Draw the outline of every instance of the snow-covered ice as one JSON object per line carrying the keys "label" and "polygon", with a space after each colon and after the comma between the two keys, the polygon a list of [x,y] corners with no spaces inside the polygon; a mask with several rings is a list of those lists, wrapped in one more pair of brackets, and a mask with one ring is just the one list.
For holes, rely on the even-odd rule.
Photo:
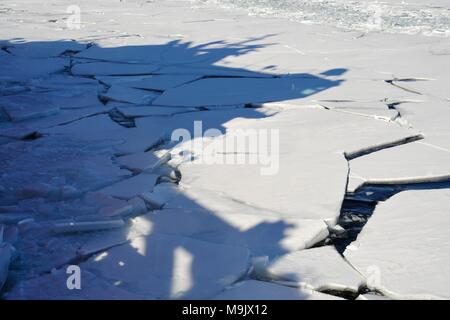
{"label": "snow-covered ice", "polygon": [[[6,299],[308,299],[448,298],[446,210],[449,197],[450,110],[448,84],[450,80],[448,4],[443,0],[424,0],[422,5],[396,1],[391,4],[359,0],[344,6],[338,1],[115,1],[79,0],[81,24],[72,27],[67,11],[69,1],[48,1],[42,6],[27,0],[3,0],[0,5],[0,291]],[[345,210],[368,223],[342,257],[332,244],[335,237],[351,237],[352,223],[339,225]],[[268,144],[260,143],[255,150],[228,149],[238,132],[267,134]],[[74,263],[82,268],[83,290],[66,290],[66,267]],[[387,193],[381,202],[370,201],[373,192]],[[357,211],[370,207],[371,218]],[[404,191],[410,183],[417,191]]]}

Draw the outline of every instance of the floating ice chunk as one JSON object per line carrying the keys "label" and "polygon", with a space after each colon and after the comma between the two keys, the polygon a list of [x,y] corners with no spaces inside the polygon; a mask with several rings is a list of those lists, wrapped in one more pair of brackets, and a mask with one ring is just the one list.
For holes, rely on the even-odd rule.
{"label": "floating ice chunk", "polygon": [[139,64],[116,63],[106,62],[91,62],[89,63],[81,63],[74,65],[71,69],[72,75],[83,76],[94,76],[101,75],[116,76],[139,75],[151,74],[159,68],[153,65]]}
{"label": "floating ice chunk", "polygon": [[214,297],[213,300],[341,300],[341,298],[321,293],[313,290],[296,288],[284,286],[272,283],[253,280],[247,280],[236,284]]}
{"label": "floating ice chunk", "polygon": [[101,95],[101,98],[105,100],[109,100],[113,101],[129,103],[145,105],[151,104],[153,100],[159,96],[159,93],[152,91],[136,89],[128,87],[125,87],[117,85],[113,85],[107,92]]}
{"label": "floating ice chunk", "polygon": [[135,238],[132,242],[112,248],[92,258],[80,265],[83,270],[87,270],[113,283],[118,283],[117,287],[125,289],[134,293],[164,299],[174,298],[193,299],[204,299],[216,294],[240,278],[247,272],[249,265],[249,252],[244,248],[214,244],[183,237],[160,235],[153,235]]}
{"label": "floating ice chunk", "polygon": [[450,298],[449,284],[450,278],[443,277],[450,259],[450,242],[447,228],[449,221],[448,209],[450,205],[450,190],[437,190],[404,191],[377,206],[373,215],[365,226],[355,242],[348,246],[344,254],[347,260],[360,272],[366,277],[369,288],[381,290],[383,294],[393,298],[430,298],[435,297]]}
{"label": "floating ice chunk", "polygon": [[298,251],[281,256],[269,261],[265,264],[260,264],[255,266],[255,274],[258,278],[278,281],[293,286],[299,286],[319,291],[326,290],[349,290],[357,293],[359,288],[363,283],[363,277],[348,264],[336,250],[333,246],[323,246],[325,247],[314,248]]}
{"label": "floating ice chunk", "polygon": [[8,292],[5,298],[8,300],[97,300],[130,300],[151,299],[149,296],[144,297],[119,288],[118,286],[109,283],[86,270],[81,269],[81,289],[69,290],[67,286],[68,277],[71,275],[67,274],[65,269],[56,270],[51,273],[33,279],[21,281]]}
{"label": "floating ice chunk", "polygon": [[151,192],[156,183],[158,176],[153,174],[142,173],[122,181],[118,182],[99,191],[101,193],[121,199],[128,200],[144,192]]}

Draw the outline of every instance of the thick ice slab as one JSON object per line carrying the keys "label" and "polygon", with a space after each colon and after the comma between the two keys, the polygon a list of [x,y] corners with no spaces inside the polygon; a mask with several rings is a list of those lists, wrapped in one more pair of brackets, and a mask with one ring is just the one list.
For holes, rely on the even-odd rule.
{"label": "thick ice slab", "polygon": [[183,237],[160,235],[152,235],[144,237],[135,238],[132,242],[113,248],[92,258],[81,265],[82,270],[86,269],[111,283],[117,283],[117,287],[134,293],[161,299],[176,298],[191,299],[208,298],[218,293],[237,280],[247,272],[249,265],[249,252],[244,248],[234,246],[218,245]]}
{"label": "thick ice slab", "polygon": [[450,178],[450,152],[427,145],[426,140],[422,141],[410,143],[382,150],[354,159],[350,161],[350,178],[348,191],[354,191],[364,183],[404,183],[429,182],[442,180]]}
{"label": "thick ice slab", "polygon": [[449,279],[445,275],[449,261],[450,241],[446,227],[449,220],[448,209],[450,205],[450,193],[449,189],[439,190],[404,191],[377,206],[373,215],[359,235],[357,240],[348,247],[344,254],[348,261],[359,271],[367,277],[368,284],[395,298],[408,298],[413,297],[420,298],[437,297],[450,298]]}
{"label": "thick ice slab", "polygon": [[[414,132],[394,124],[359,116],[319,109],[289,109],[270,117],[258,119],[237,119],[226,124],[227,134],[216,139],[214,152],[206,152],[196,149],[198,144],[185,143],[171,155],[175,158],[180,150],[189,151],[197,158],[193,162],[185,161],[180,166],[184,183],[190,186],[221,193],[226,197],[260,209],[268,210],[278,215],[309,219],[333,219],[338,218],[347,180],[348,165],[343,153],[350,154],[378,147],[384,144],[403,139]],[[227,144],[237,137],[232,132],[237,129],[269,132],[267,140],[270,146],[254,151],[259,156],[274,155],[268,163],[257,162],[253,165],[245,154],[249,152],[247,141],[247,149],[238,149],[226,150]],[[274,149],[275,143],[270,136],[273,132],[279,133],[278,150]],[[240,165],[236,156],[240,152],[245,156]],[[193,117],[198,115],[187,114],[179,117]]]}
{"label": "thick ice slab", "polygon": [[325,247],[313,248],[290,253],[267,261],[261,261],[255,265],[255,276],[261,279],[276,281],[293,286],[298,286],[315,290],[346,290],[358,292],[359,287],[363,282],[363,277],[348,264],[336,250],[333,246],[323,246]]}
{"label": "thick ice slab", "polygon": [[216,300],[341,300],[340,298],[333,296],[317,292],[312,290],[296,288],[284,286],[272,283],[253,280],[248,280],[236,284],[213,298]]}

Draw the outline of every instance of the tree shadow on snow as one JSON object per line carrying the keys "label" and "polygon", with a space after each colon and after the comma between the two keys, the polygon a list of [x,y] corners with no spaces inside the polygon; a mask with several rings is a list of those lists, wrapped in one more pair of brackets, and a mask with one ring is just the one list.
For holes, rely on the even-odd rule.
{"label": "tree shadow on snow", "polygon": [[[196,109],[185,123],[179,121],[170,123],[177,116],[157,118],[167,122],[168,131],[183,128],[194,134],[194,121],[202,120],[203,130],[216,129],[225,132],[225,123],[237,117],[255,119],[268,117],[255,106],[262,103],[304,98],[339,85],[342,81],[328,78],[344,74],[346,69],[327,70],[317,75],[305,73],[288,75],[264,73],[243,68],[233,68],[218,64],[224,59],[264,49],[271,44],[264,44],[265,37],[235,43],[217,41],[198,45],[177,40],[165,44],[115,47],[107,48],[70,41],[26,42],[17,40],[1,42],[0,69],[4,77],[0,79],[5,88],[14,84],[28,85],[32,79],[47,78],[59,75],[66,77],[88,78],[95,79],[95,69],[88,69],[93,66],[98,67],[103,77],[110,81],[138,75],[145,76],[173,78],[192,75],[195,79],[164,90],[145,89],[158,96],[154,102],[162,101],[166,103],[165,107],[186,106]],[[196,299],[209,298],[223,291],[224,287],[248,277],[252,257],[268,256],[273,258],[288,252],[283,242],[293,225],[263,210],[252,208],[251,214],[245,215],[246,205],[233,203],[216,194],[219,210],[208,208],[183,194],[179,194],[161,210],[138,217],[141,228],[149,228],[148,235],[138,237],[124,244],[115,246],[80,264],[82,270],[88,270],[117,287],[149,298],[166,299]],[[246,292],[244,298],[269,298],[262,287],[260,291]],[[115,236],[119,239],[130,236],[131,230],[127,229],[120,232],[105,233],[105,237]],[[108,90],[104,79],[98,83],[100,90]],[[227,101],[224,106],[216,105],[222,99]],[[8,93],[7,97],[14,99],[14,93]],[[201,81],[205,82],[202,95]],[[299,293],[297,298],[302,299],[304,295]],[[265,221],[261,216],[269,216]]]}

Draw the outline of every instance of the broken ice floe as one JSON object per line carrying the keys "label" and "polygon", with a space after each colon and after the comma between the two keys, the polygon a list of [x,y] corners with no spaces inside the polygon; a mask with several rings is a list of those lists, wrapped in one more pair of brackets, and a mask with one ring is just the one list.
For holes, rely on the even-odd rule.
{"label": "broken ice floe", "polygon": [[[227,123],[227,134],[218,138],[214,154],[205,154],[195,149],[196,144],[188,142],[180,146],[180,149],[189,151],[200,160],[182,163],[179,168],[183,176],[183,184],[222,193],[226,197],[257,208],[269,210],[278,215],[314,219],[334,219],[338,217],[347,180],[348,165],[344,155],[375,149],[398,140],[403,140],[415,135],[414,131],[402,128],[395,124],[386,123],[359,116],[318,109],[289,109],[270,117],[258,119],[241,119]],[[279,141],[271,141],[271,149],[257,150],[255,155],[261,161],[254,164],[248,162],[248,150],[226,150],[227,142],[235,138],[232,133],[236,129],[244,130],[248,129],[269,131],[274,130],[278,133]],[[194,114],[174,116],[175,119],[202,119]],[[243,151],[247,161],[243,163],[237,163],[236,155]],[[222,162],[235,159],[222,166]],[[273,189],[274,184],[282,187]],[[260,174],[264,170],[270,174]],[[278,149],[273,149],[278,144]],[[322,188],[325,183],[327,188]]]}
{"label": "broken ice floe", "polygon": [[449,298],[449,294],[447,277],[443,277],[448,263],[448,247],[449,243],[448,234],[445,229],[448,218],[447,210],[450,194],[448,189],[436,190],[404,191],[377,206],[373,215],[359,235],[357,240],[348,247],[344,254],[347,260],[368,279],[369,288],[379,290],[384,294],[393,298]]}
{"label": "broken ice floe", "polygon": [[349,291],[354,293],[358,292],[359,288],[364,282],[363,277],[346,262],[333,246],[323,246],[325,247],[313,248],[294,252],[269,260],[260,260],[260,262],[255,264],[254,274],[257,278],[275,281],[288,285],[311,289],[319,291],[330,290]]}
{"label": "broken ice floe", "polygon": [[348,191],[353,192],[364,184],[388,184],[432,182],[450,179],[450,153],[446,151],[427,145],[426,140],[406,144],[382,150],[354,159],[350,161],[350,170]]}

